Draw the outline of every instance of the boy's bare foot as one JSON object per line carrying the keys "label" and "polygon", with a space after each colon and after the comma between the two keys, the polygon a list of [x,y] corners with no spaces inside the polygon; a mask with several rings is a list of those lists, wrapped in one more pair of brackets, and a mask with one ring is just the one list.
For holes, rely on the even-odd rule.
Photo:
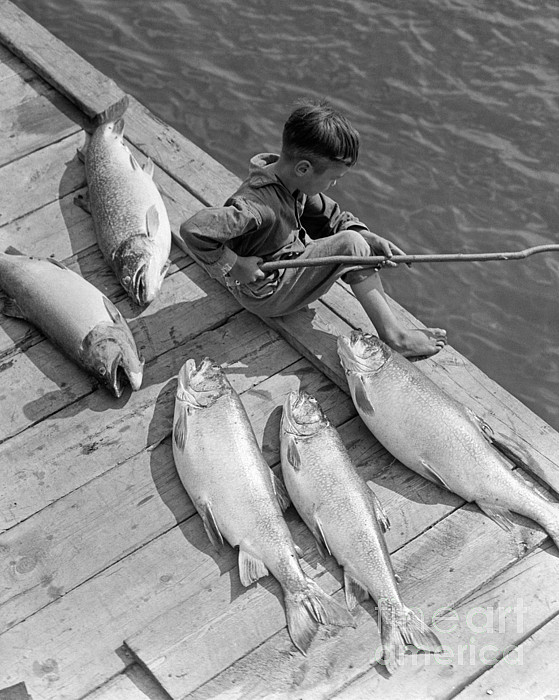
{"label": "boy's bare foot", "polygon": [[383,339],[391,348],[399,352],[406,357],[431,356],[439,352],[447,344],[446,332],[444,329],[434,328],[426,329],[407,329],[401,330],[391,333],[389,338]]}

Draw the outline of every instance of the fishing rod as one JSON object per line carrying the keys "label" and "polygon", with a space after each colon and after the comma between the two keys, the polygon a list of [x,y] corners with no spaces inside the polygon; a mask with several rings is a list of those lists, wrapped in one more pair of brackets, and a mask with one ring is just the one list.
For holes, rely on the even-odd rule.
{"label": "fishing rod", "polygon": [[451,262],[488,261],[501,261],[523,259],[535,254],[553,251],[559,251],[559,244],[549,244],[545,245],[535,246],[523,250],[511,252],[473,253],[425,254],[412,255],[374,256],[349,256],[341,255],[328,257],[306,258],[301,260],[297,258],[265,262],[261,263],[260,268],[265,272],[271,272],[279,269],[331,265],[359,265],[365,267],[382,265],[389,261],[395,263]]}
{"label": "fishing rod", "polygon": [[[333,265],[359,265],[365,267],[382,265],[388,261],[396,263],[451,262],[494,261],[502,261],[523,259],[535,254],[554,251],[559,251],[559,244],[547,244],[527,248],[519,251],[484,253],[458,253],[436,254],[398,255],[389,256],[348,256],[342,255],[327,257],[308,258],[302,259],[296,258],[264,262],[259,267],[265,272],[271,272],[279,269]],[[189,252],[184,241],[181,236],[173,232],[172,236],[174,241],[179,248],[188,254]]]}

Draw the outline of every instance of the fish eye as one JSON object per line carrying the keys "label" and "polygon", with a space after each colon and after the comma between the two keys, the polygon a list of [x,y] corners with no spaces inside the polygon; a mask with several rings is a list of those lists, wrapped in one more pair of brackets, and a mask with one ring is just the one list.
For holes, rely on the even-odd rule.
{"label": "fish eye", "polygon": [[106,374],[107,370],[105,366],[102,365],[98,367],[98,373],[102,376],[104,376]]}

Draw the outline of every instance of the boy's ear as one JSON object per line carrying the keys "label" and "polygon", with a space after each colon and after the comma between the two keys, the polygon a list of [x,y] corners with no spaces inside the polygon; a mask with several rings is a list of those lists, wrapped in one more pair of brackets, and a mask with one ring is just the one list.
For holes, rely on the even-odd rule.
{"label": "boy's ear", "polygon": [[308,173],[312,171],[312,164],[307,160],[300,160],[295,164],[294,171],[296,175],[301,176],[307,175]]}

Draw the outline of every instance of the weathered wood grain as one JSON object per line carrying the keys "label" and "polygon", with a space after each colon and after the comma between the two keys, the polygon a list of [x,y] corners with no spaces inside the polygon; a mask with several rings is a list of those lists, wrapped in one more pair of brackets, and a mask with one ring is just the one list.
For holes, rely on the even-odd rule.
{"label": "weathered wood grain", "polygon": [[[250,589],[231,603],[225,583],[219,582],[201,591],[194,601],[187,601],[126,642],[174,699],[183,698],[275,635],[284,626],[279,604],[264,614],[262,605],[268,583]],[[469,505],[456,511],[391,555],[395,569],[402,578],[400,588],[403,598],[409,606],[420,609],[428,622],[441,607],[452,607],[543,541],[545,536],[533,528],[518,526],[514,539]],[[277,687],[272,687],[269,672],[259,687],[262,694],[266,685],[268,691],[295,691],[305,698],[328,698],[371,667],[380,643],[377,626],[370,613],[372,607],[368,604],[356,611],[357,629],[344,628],[326,640],[324,635],[313,643],[306,658],[290,655],[287,647],[282,647],[283,668]],[[242,687],[248,697],[253,697],[260,674],[254,666]],[[335,591],[336,587],[325,574],[319,581],[324,588]],[[193,623],[186,628],[183,621],[186,617]]]}
{"label": "weathered wood grain", "polygon": [[96,117],[124,97],[122,90],[110,79],[97,71],[85,60],[8,0],[0,0],[0,12],[2,19],[0,26],[0,41],[9,49],[62,94],[73,102],[89,117]]}
{"label": "weathered wood grain", "polygon": [[528,698],[555,698],[559,689],[557,658],[559,651],[559,614],[556,614],[553,618],[517,647],[513,649],[499,662],[455,697],[464,700],[485,699],[489,696],[511,700],[524,700]]}
{"label": "weathered wood grain", "polygon": [[160,686],[147,676],[146,672],[136,665],[134,665],[126,669],[126,671],[112,679],[96,690],[88,694],[84,700],[169,700],[168,694],[163,691]]}
{"label": "weathered wood grain", "polygon": [[0,142],[0,165],[19,159],[49,144],[55,140],[59,140],[81,130],[84,121],[82,113],[78,110],[47,83],[42,80],[29,68],[25,67],[22,71],[0,80],[0,130],[3,136]]}

